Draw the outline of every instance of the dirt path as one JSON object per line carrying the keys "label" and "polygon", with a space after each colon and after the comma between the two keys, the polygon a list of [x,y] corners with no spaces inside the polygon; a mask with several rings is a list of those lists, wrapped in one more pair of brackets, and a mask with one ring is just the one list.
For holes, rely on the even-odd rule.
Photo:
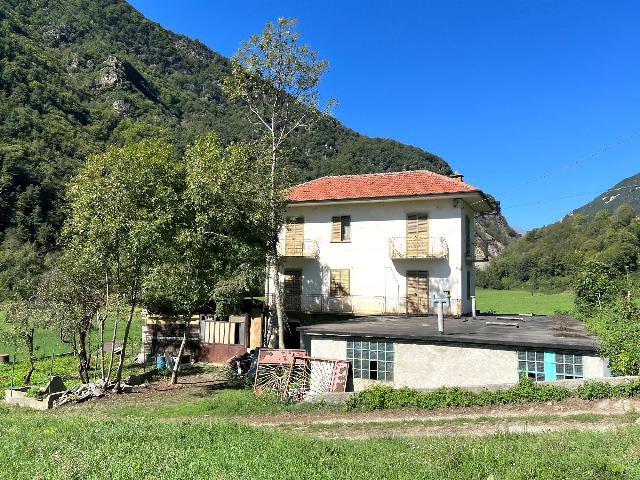
{"label": "dirt path", "polygon": [[360,439],[435,436],[485,436],[499,434],[531,433],[535,434],[570,430],[593,431],[607,431],[633,424],[635,420],[624,417],[601,419],[590,422],[559,420],[517,421],[510,422],[506,421],[494,422],[490,420],[483,423],[467,422],[457,424],[446,424],[436,425],[414,424],[398,426],[387,424],[382,428],[378,428],[369,424],[360,424],[357,429],[350,425],[348,429],[343,425],[336,425],[329,429],[317,429],[301,426],[291,429],[292,432],[327,439],[347,439],[356,440]]}
{"label": "dirt path", "polygon": [[[428,410],[410,409],[362,412],[349,412],[330,407],[310,412],[287,412],[264,415],[251,415],[218,417],[213,414],[184,416],[180,414],[157,419],[161,421],[207,421],[226,420],[264,428],[275,428],[283,431],[322,438],[357,439],[392,437],[447,436],[480,436],[501,433],[542,433],[575,429],[594,431],[605,431],[640,422],[640,398],[587,401],[574,398],[556,402]],[[72,406],[65,409],[63,413],[74,415],[91,413],[108,416],[113,408],[128,407],[135,411],[135,407],[185,405],[202,398],[211,396],[224,389],[226,384],[216,372],[203,372],[181,378],[179,386],[171,386],[165,381],[154,382],[130,395],[112,395],[96,402]]]}
{"label": "dirt path", "polygon": [[289,424],[342,424],[365,423],[384,423],[392,421],[403,421],[407,422],[473,420],[485,418],[510,418],[543,416],[564,417],[583,415],[596,415],[600,416],[619,415],[631,412],[640,412],[640,397],[631,399],[611,399],[592,401],[576,399],[569,399],[558,402],[519,404],[483,407],[451,408],[432,410],[406,409],[363,412],[315,413],[281,414],[274,416],[234,417],[234,420],[257,426],[281,426]]}

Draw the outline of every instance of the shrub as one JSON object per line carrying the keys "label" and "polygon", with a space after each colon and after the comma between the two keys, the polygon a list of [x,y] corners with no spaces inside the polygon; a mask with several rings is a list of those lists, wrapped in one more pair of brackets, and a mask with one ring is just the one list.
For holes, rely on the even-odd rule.
{"label": "shrub", "polygon": [[574,287],[575,295],[575,305],[578,312],[584,316],[590,316],[601,308],[614,300],[619,290],[618,286],[610,269],[605,264],[594,262],[590,262],[578,273]]}
{"label": "shrub", "polygon": [[549,384],[538,384],[524,376],[518,384],[506,390],[484,390],[476,392],[459,388],[451,388],[443,387],[427,392],[422,392],[405,387],[398,389],[384,385],[376,385],[353,395],[346,401],[347,410],[369,410],[413,407],[428,410],[447,407],[461,407],[524,403],[525,402],[541,402],[558,401],[574,396],[588,400],[602,398],[627,397],[640,395],[640,380],[624,384],[614,385],[603,382],[588,382],[573,390],[562,386]]}
{"label": "shrub", "polygon": [[618,300],[600,311],[594,316],[587,320],[587,328],[599,337],[601,356],[608,358],[610,367],[613,373],[617,375],[640,375],[640,308],[631,301],[625,300]]}

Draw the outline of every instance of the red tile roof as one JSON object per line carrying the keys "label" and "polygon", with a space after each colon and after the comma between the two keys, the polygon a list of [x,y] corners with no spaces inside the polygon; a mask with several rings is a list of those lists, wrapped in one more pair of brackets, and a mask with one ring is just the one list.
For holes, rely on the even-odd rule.
{"label": "red tile roof", "polygon": [[289,192],[289,200],[293,202],[371,198],[400,197],[469,192],[478,192],[479,189],[460,180],[425,170],[387,173],[322,177],[293,187]]}

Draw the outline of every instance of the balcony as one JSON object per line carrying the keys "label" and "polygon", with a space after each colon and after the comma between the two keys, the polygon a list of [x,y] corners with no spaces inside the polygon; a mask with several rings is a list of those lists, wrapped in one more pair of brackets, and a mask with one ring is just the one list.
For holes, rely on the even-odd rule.
{"label": "balcony", "polygon": [[319,250],[318,243],[314,240],[307,239],[301,240],[286,239],[284,244],[278,244],[278,252],[281,257],[288,258],[304,258],[317,259],[319,255]]}
{"label": "balcony", "polygon": [[391,259],[408,259],[412,258],[433,259],[443,259],[448,257],[448,246],[444,237],[431,237],[427,239],[423,239],[407,237],[394,237],[389,239],[389,255]]}
{"label": "balcony", "polygon": [[[429,313],[430,301],[429,297],[397,297],[354,295],[339,297],[334,297],[323,294],[300,294],[296,295],[284,294],[284,309],[289,312],[304,313],[321,313],[367,315],[423,315]],[[265,297],[265,303],[270,306],[274,306],[274,294]]]}

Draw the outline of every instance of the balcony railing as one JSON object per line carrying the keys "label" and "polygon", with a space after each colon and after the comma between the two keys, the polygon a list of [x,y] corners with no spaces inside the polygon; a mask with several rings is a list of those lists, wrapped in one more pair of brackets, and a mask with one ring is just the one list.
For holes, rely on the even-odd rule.
{"label": "balcony railing", "polygon": [[[334,297],[319,294],[315,295],[287,295],[284,298],[285,311],[301,313],[323,313],[371,315],[395,315],[408,314],[413,315],[428,314],[432,309],[429,297],[396,297],[374,296],[355,295],[340,297]],[[265,296],[265,303],[271,307],[274,303],[274,294]]]}
{"label": "balcony railing", "polygon": [[314,258],[318,258],[319,254],[319,249],[317,241],[308,239],[300,240],[294,240],[288,239],[283,244],[279,244],[278,249],[280,256],[285,257]]}
{"label": "balcony railing", "polygon": [[442,237],[431,237],[427,239],[423,239],[416,237],[394,237],[389,239],[389,254],[391,259],[420,258],[448,258],[448,246],[446,240]]}

